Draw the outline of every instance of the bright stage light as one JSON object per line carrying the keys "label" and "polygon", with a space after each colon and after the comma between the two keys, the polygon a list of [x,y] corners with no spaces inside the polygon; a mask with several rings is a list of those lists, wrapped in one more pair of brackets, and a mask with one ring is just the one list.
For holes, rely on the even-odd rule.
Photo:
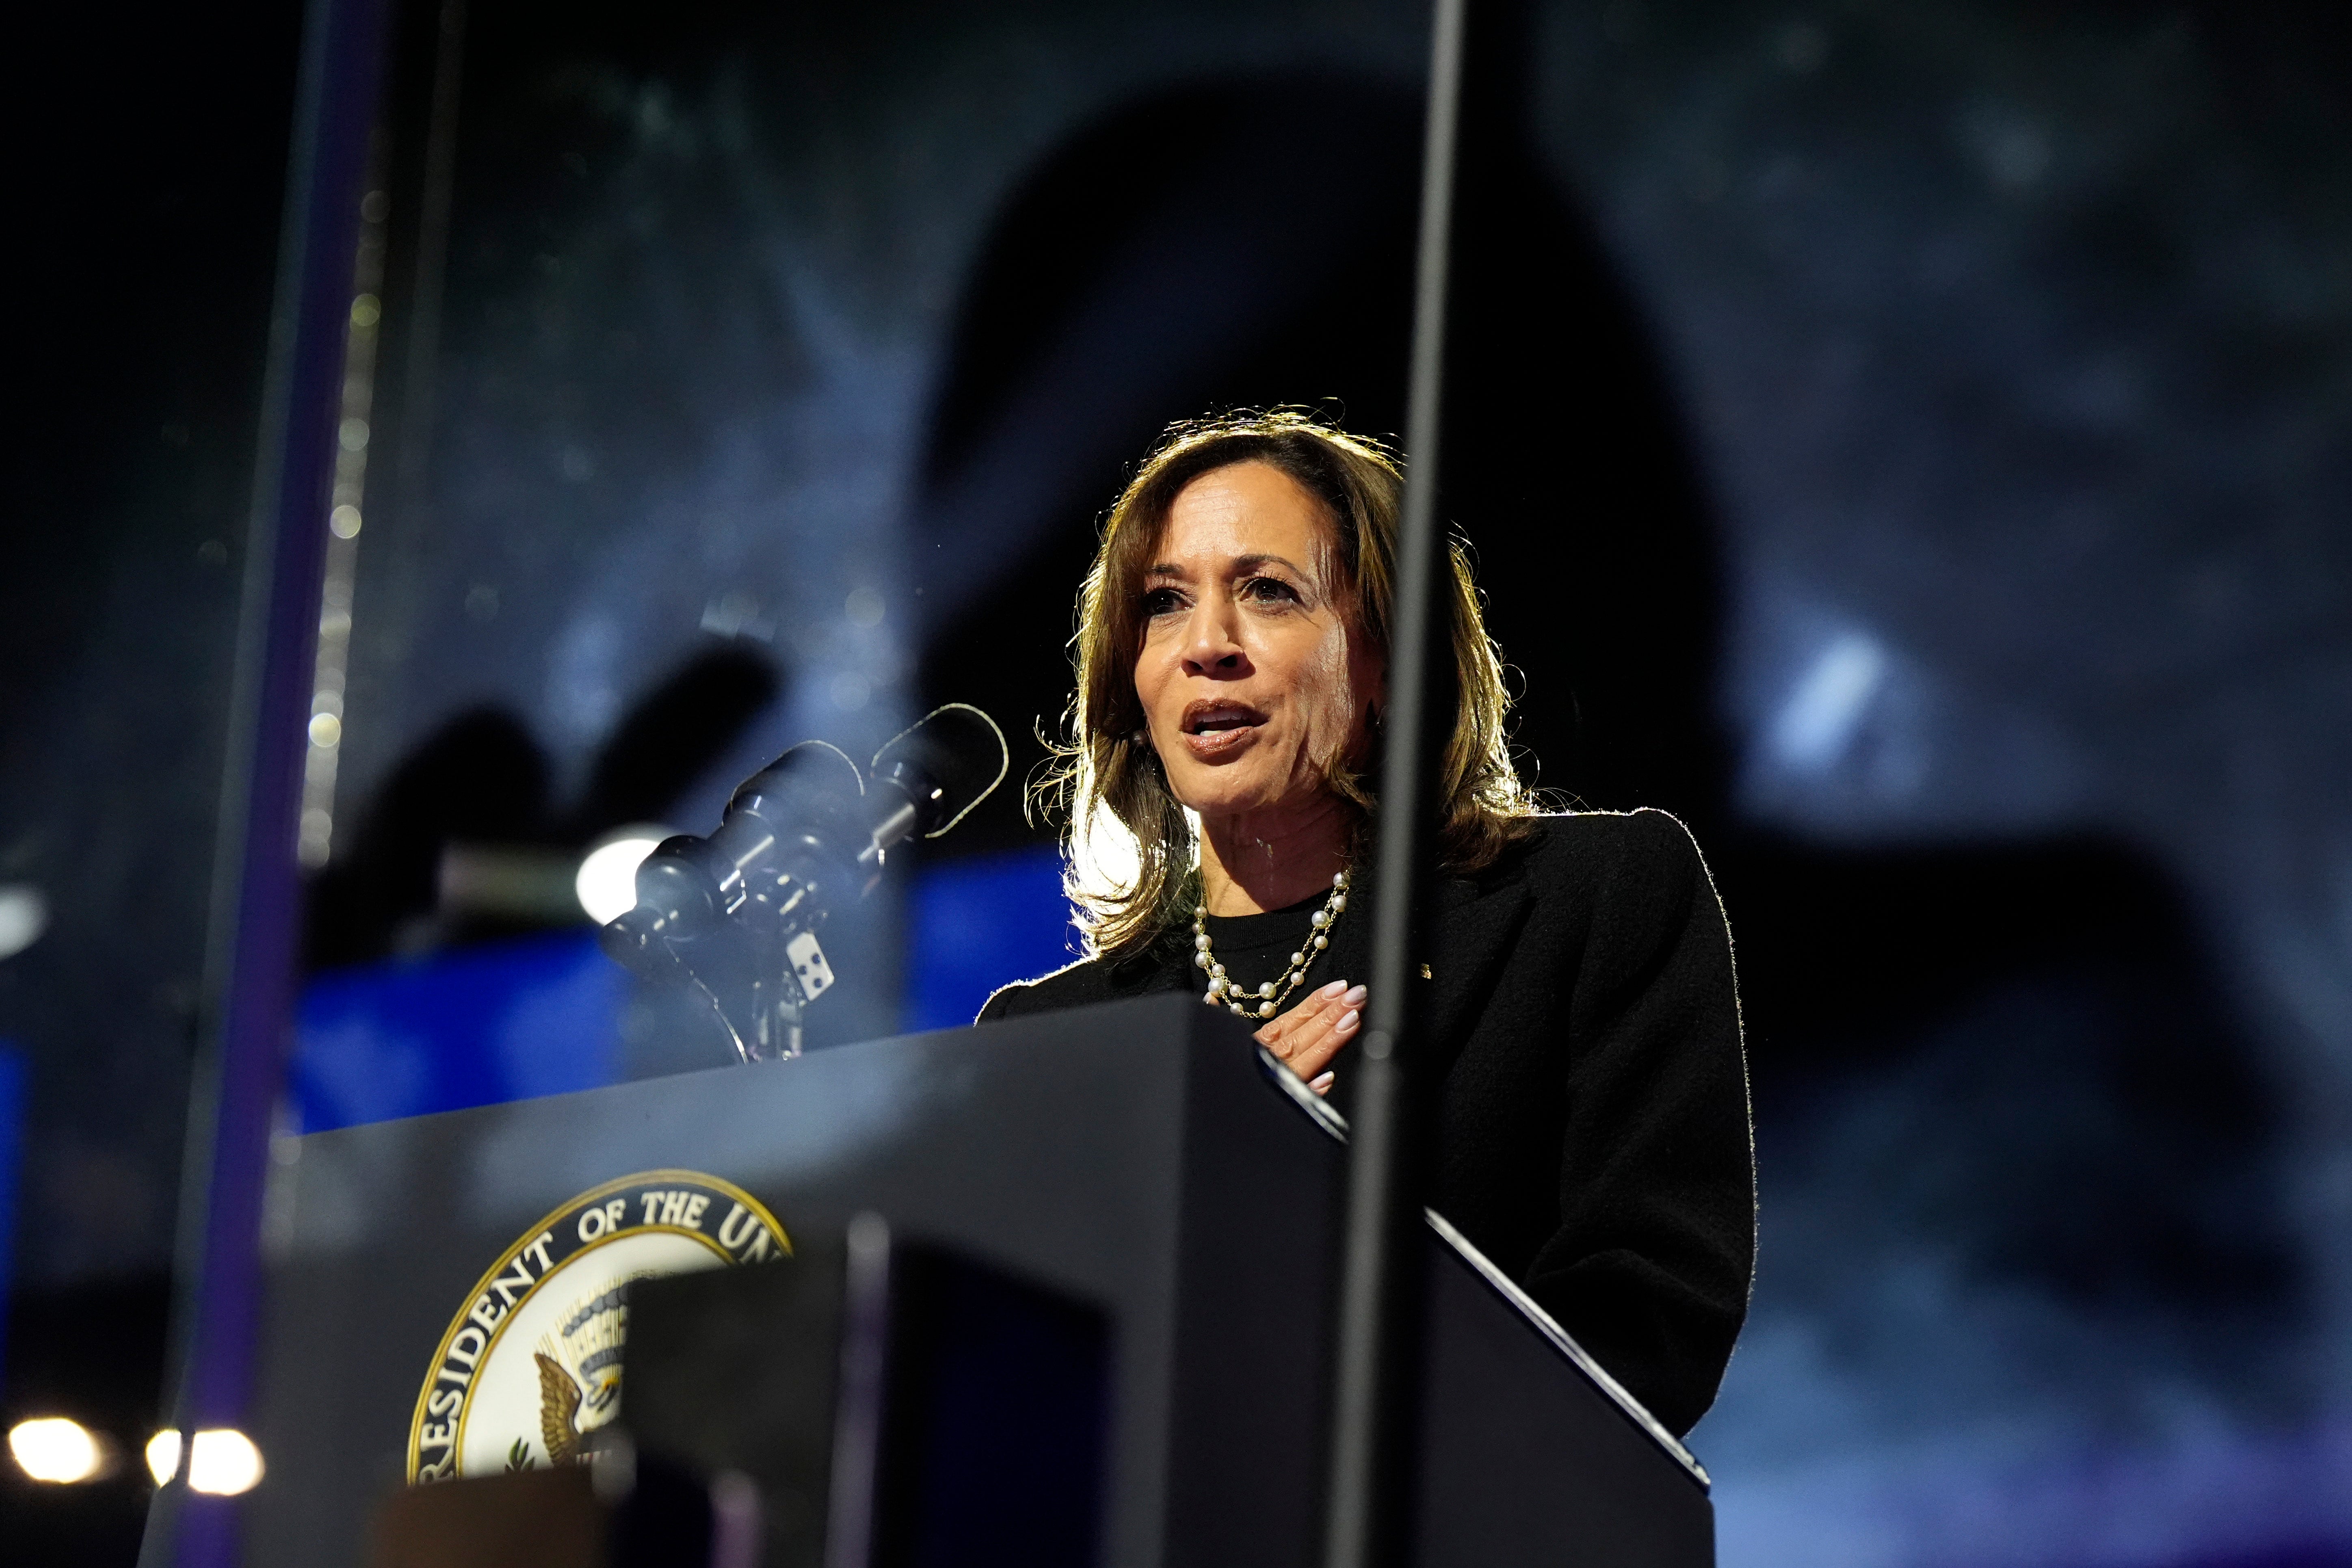
{"label": "bright stage light", "polygon": [[218,1495],[238,1495],[252,1489],[264,1476],[263,1458],[252,1441],[239,1431],[223,1428],[196,1431],[190,1447],[187,1483],[192,1490]]}
{"label": "bright stage light", "polygon": [[638,825],[615,831],[598,842],[583,859],[575,878],[575,890],[581,906],[598,925],[604,924],[633,909],[636,902],[635,878],[638,867],[662,839],[670,836],[667,829],[653,825]]}
{"label": "bright stage light", "polygon": [[182,1434],[176,1429],[163,1429],[154,1434],[144,1447],[144,1458],[155,1484],[160,1487],[169,1482],[178,1471],[183,1445]]}
{"label": "bright stage light", "polygon": [[35,1481],[56,1484],[71,1484],[96,1479],[105,1467],[106,1454],[99,1437],[77,1422],[66,1417],[43,1417],[19,1422],[8,1431],[8,1446],[17,1467]]}
{"label": "bright stage light", "polygon": [[26,949],[43,934],[49,922],[49,904],[40,889],[29,883],[0,884],[0,960]]}

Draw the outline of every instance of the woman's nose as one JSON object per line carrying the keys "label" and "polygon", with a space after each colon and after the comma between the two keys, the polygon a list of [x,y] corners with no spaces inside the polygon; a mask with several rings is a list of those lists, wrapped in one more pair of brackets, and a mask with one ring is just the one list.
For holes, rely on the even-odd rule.
{"label": "woman's nose", "polygon": [[1207,602],[1196,607],[1188,628],[1188,642],[1182,658],[1187,674],[1233,673],[1242,668],[1244,653],[1221,606]]}

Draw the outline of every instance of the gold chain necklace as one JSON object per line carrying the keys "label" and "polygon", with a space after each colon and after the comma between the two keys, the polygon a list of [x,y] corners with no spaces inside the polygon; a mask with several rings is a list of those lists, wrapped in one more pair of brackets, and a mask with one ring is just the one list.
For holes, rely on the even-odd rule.
{"label": "gold chain necklace", "polygon": [[1197,905],[1193,924],[1195,964],[1208,973],[1209,984],[1202,1001],[1211,1006],[1226,1005],[1235,1016],[1272,1018],[1282,1002],[1299,985],[1318,955],[1328,945],[1328,931],[1346,906],[1349,875],[1344,868],[1333,878],[1333,889],[1323,907],[1311,916],[1311,940],[1292,954],[1281,981],[1261,983],[1255,994],[1227,976],[1224,966],[1216,961],[1205,924],[1208,912],[1204,903]]}

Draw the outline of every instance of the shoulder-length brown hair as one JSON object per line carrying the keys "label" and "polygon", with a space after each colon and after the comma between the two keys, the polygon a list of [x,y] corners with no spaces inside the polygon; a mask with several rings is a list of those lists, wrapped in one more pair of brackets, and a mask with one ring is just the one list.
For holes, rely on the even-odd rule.
{"label": "shoulder-length brown hair", "polygon": [[[1078,595],[1073,647],[1077,685],[1054,760],[1034,791],[1040,805],[1066,811],[1066,885],[1091,953],[1118,956],[1142,949],[1172,922],[1189,918],[1197,853],[1191,820],[1167,786],[1133,681],[1144,633],[1143,579],[1175,499],[1196,478],[1239,462],[1264,462],[1291,478],[1320,503],[1331,530],[1350,627],[1369,637],[1385,663],[1393,595],[1394,553],[1404,479],[1397,458],[1380,443],[1347,434],[1298,411],[1280,410],[1183,422],[1169,429],[1108,514],[1098,551]],[[1443,865],[1458,875],[1483,869],[1529,831],[1538,806],[1513,768],[1504,728],[1509,704],[1498,651],[1486,633],[1466,553],[1459,541],[1450,541],[1447,609],[1458,693],[1453,731],[1444,755],[1440,846]],[[1367,749],[1325,761],[1328,786],[1358,809],[1360,841],[1377,804],[1365,775],[1375,764]]]}

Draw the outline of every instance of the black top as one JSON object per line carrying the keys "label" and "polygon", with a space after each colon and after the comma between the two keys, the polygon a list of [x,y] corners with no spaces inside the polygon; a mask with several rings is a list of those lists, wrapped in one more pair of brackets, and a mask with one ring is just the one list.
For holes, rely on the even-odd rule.
{"label": "black top", "polygon": [[[1280,984],[1294,953],[1304,953],[1314,932],[1312,914],[1325,906],[1330,889],[1284,910],[1249,916],[1208,918],[1205,923],[1216,962],[1225,965],[1229,978],[1246,986],[1254,995],[1261,981]],[[1329,930],[1330,946],[1314,956],[1300,984],[1283,997],[1277,1010],[1286,1010],[1334,979],[1362,982],[1368,966],[1370,900],[1359,889]],[[1195,966],[1188,979],[1194,990],[1206,992],[1207,972]]]}
{"label": "black top", "polygon": [[[1441,882],[1426,966],[1433,1057],[1443,1075],[1431,1205],[1522,1286],[1672,1432],[1685,1433],[1711,1405],[1745,1313],[1754,1254],[1754,1177],[1746,1075],[1729,938],[1719,902],[1694,842],[1672,816],[1649,810],[1546,817],[1541,834],[1477,877]],[[1096,958],[997,992],[980,1013],[983,1022],[1171,989],[1205,991],[1186,921],[1143,952],[1112,963]],[[1217,956],[1235,981],[1278,980],[1321,895],[1289,910],[1209,922]],[[1362,980],[1369,945],[1370,887],[1360,878],[1322,954],[1288,1004],[1333,979]],[[1344,1114],[1351,1085],[1344,1049],[1330,1099]]]}

